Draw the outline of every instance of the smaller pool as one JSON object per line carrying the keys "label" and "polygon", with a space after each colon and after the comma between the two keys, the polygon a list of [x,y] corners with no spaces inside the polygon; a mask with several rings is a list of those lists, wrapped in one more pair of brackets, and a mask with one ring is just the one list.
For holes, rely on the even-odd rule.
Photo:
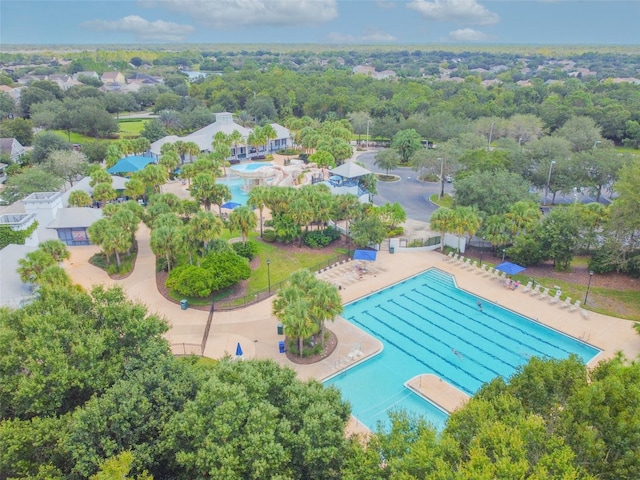
{"label": "smaller pool", "polygon": [[227,185],[231,191],[232,197],[230,201],[243,205],[243,206],[247,204],[248,194],[242,190],[243,182],[242,178],[227,178],[223,179],[216,179],[216,183]]}
{"label": "smaller pool", "polygon": [[274,165],[270,162],[259,162],[257,163],[250,163],[235,165],[230,167],[231,171],[248,172],[257,170],[263,167],[269,167]]}

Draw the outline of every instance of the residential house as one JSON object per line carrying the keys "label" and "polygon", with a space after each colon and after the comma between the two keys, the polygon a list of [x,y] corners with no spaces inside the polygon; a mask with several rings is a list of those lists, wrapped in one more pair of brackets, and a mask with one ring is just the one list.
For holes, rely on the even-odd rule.
{"label": "residential house", "polygon": [[141,72],[137,72],[127,79],[127,84],[155,85],[164,83],[164,79],[161,77],[152,76],[148,74]]}
{"label": "residential house", "polygon": [[8,156],[12,162],[16,163],[25,152],[25,148],[14,138],[0,138],[0,154]]}
{"label": "residential house", "polygon": [[87,231],[90,226],[98,220],[102,218],[103,214],[101,209],[88,207],[70,207],[57,210],[55,218],[46,227],[50,229],[54,229],[57,233],[58,238],[68,246],[91,245]]}
{"label": "residential house", "polygon": [[112,72],[104,72],[100,79],[104,84],[114,84],[112,83],[126,84],[126,80],[124,76],[121,72],[114,71]]}
{"label": "residential house", "polygon": [[4,163],[0,163],[0,184],[4,183],[6,180],[7,176],[5,170],[8,165]]}
{"label": "residential house", "polygon": [[53,74],[48,76],[48,80],[53,82],[57,84],[63,90],[67,90],[74,86],[80,85],[82,84],[71,76],[63,74]]}

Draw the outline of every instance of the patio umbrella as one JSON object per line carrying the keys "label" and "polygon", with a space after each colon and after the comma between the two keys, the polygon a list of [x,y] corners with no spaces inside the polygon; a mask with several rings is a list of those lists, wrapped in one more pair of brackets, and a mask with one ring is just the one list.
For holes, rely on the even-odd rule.
{"label": "patio umbrella", "polygon": [[239,342],[238,341],[235,354],[237,358],[242,357],[243,355],[242,347],[241,346]]}
{"label": "patio umbrella", "polygon": [[227,202],[222,205],[221,204],[221,208],[232,209],[234,209],[241,206],[241,204],[234,202]]}
{"label": "patio umbrella", "polygon": [[498,265],[494,269],[502,271],[510,275],[514,275],[519,273],[525,270],[527,268],[519,265],[509,262],[505,262]]}

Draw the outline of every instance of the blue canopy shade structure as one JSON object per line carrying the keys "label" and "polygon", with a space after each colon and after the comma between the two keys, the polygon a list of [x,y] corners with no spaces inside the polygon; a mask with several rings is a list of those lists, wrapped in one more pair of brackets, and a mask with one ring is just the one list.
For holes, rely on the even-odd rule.
{"label": "blue canopy shade structure", "polygon": [[152,157],[138,156],[130,156],[121,159],[113,166],[106,171],[111,174],[120,173],[133,173],[143,169],[149,164],[154,162],[156,160]]}
{"label": "blue canopy shade structure", "polygon": [[526,268],[516,264],[508,262],[505,262],[498,265],[494,269],[502,271],[510,275],[514,275],[519,273],[525,270]]}
{"label": "blue canopy shade structure", "polygon": [[241,357],[243,355],[243,351],[239,342],[238,341],[235,354],[237,357]]}
{"label": "blue canopy shade structure", "polygon": [[356,250],[355,249],[353,258],[354,260],[358,260],[375,261],[377,257],[377,251],[373,250]]}
{"label": "blue canopy shade structure", "polygon": [[231,209],[234,209],[241,206],[241,204],[234,202],[227,202],[223,204],[222,203],[221,208]]}

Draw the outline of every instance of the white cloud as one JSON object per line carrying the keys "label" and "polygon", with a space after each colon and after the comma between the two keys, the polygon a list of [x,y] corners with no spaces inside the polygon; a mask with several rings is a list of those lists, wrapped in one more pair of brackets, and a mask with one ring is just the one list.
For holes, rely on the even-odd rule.
{"label": "white cloud", "polygon": [[374,29],[368,29],[363,35],[359,36],[348,34],[342,34],[337,32],[333,32],[328,35],[328,40],[333,43],[346,44],[378,43],[389,43],[394,42],[398,39],[391,34]]}
{"label": "white cloud", "polygon": [[146,41],[180,41],[184,39],[187,34],[193,32],[194,28],[189,25],[184,25],[160,20],[154,21],[149,21],[139,16],[133,15],[116,20],[94,20],[81,23],[84,28],[100,31],[130,33],[135,35],[139,40]]}
{"label": "white cloud", "polygon": [[449,40],[457,42],[479,42],[489,40],[490,38],[489,36],[482,32],[468,28],[455,30],[449,33]]}
{"label": "white cloud", "polygon": [[497,23],[501,20],[498,15],[490,11],[475,0],[436,0],[432,1],[422,0],[413,0],[407,4],[407,7],[416,11],[424,18],[428,20],[443,21],[469,25],[492,25]]}
{"label": "white cloud", "polygon": [[159,7],[190,16],[199,23],[212,28],[231,29],[249,25],[264,26],[307,26],[332,20],[338,16],[337,0],[191,0],[143,0],[138,4],[149,7]]}

